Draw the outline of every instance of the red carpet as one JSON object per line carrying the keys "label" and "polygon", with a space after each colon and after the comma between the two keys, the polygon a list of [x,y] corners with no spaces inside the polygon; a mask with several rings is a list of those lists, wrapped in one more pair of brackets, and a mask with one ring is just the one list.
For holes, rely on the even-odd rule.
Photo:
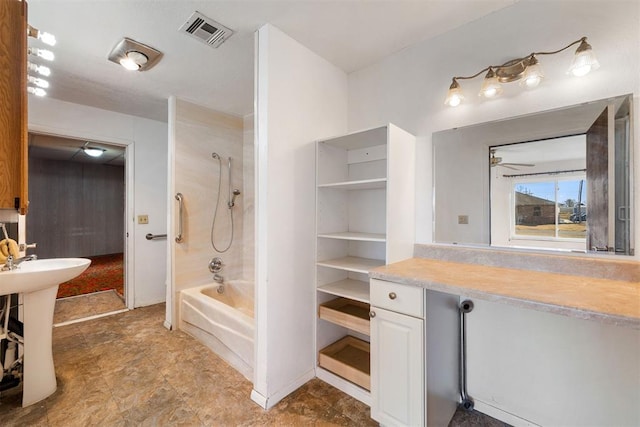
{"label": "red carpet", "polygon": [[61,298],[114,289],[122,296],[124,295],[124,284],[123,253],[89,257],[92,261],[91,264],[81,275],[70,281],[61,284],[58,291],[57,298]]}

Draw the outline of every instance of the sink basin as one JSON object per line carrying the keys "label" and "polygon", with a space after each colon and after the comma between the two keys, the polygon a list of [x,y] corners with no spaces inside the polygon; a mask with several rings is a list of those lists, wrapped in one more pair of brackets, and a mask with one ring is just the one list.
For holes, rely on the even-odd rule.
{"label": "sink basin", "polygon": [[0,295],[4,295],[16,293],[26,293],[41,290],[51,286],[55,286],[78,276],[88,267],[91,261],[83,258],[54,258],[50,259],[41,259],[22,262],[17,269],[9,271],[4,271],[0,272]]}
{"label": "sink basin", "polygon": [[54,393],[57,387],[52,350],[52,323],[58,285],[79,275],[88,267],[91,261],[83,258],[53,258],[22,262],[17,269],[9,271],[0,271],[0,295],[17,294],[22,294],[22,312],[24,329],[23,344],[24,357],[23,366],[23,407],[39,402]]}

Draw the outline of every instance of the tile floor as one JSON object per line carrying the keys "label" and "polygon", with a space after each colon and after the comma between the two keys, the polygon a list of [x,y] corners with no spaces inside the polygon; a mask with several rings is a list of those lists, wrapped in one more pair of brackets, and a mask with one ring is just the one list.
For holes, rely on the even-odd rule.
{"label": "tile floor", "polygon": [[[164,318],[164,303],[102,318],[54,328],[53,343],[58,389],[53,395],[41,402],[26,408],[20,408],[20,390],[14,389],[0,393],[0,425],[7,426],[211,426],[362,426],[377,425],[369,416],[369,407],[317,379],[310,381],[267,412],[252,402],[249,397],[252,385],[207,348],[181,331],[168,331],[161,325]],[[461,419],[457,412],[450,426],[503,426],[476,414],[461,414]]]}

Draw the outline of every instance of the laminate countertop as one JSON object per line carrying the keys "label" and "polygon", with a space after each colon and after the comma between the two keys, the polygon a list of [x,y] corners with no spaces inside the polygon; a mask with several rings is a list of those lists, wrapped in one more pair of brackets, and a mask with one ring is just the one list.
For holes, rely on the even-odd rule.
{"label": "laminate countertop", "polygon": [[376,268],[370,271],[370,277],[471,298],[499,302],[530,309],[607,323],[636,329],[640,329],[640,282],[636,281],[586,277],[574,275],[446,261],[423,258],[412,258],[407,260]]}

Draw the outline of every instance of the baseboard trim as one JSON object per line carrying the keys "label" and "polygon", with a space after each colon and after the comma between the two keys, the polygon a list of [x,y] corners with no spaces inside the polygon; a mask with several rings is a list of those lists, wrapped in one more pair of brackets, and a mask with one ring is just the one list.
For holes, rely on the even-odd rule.
{"label": "baseboard trim", "polygon": [[482,413],[509,424],[515,427],[540,427],[539,425],[510,413],[481,401],[474,399],[474,409]]}
{"label": "baseboard trim", "polygon": [[311,369],[286,386],[275,393],[267,397],[253,389],[251,393],[251,399],[265,410],[269,410],[287,396],[315,377],[315,373],[313,369]]}

